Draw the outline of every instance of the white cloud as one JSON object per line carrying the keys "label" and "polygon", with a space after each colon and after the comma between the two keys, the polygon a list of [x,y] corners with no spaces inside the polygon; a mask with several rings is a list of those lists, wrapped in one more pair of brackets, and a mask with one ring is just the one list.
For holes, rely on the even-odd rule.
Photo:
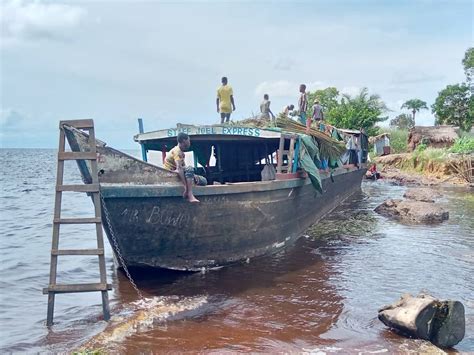
{"label": "white cloud", "polygon": [[351,96],[355,96],[359,94],[361,90],[361,88],[356,86],[345,86],[347,87],[343,87],[341,91],[340,90],[341,94],[346,94]]}
{"label": "white cloud", "polygon": [[[255,92],[255,96],[261,96],[268,93],[271,97],[291,97],[298,96],[300,83],[287,81],[288,80],[281,80],[277,81],[265,81],[257,85]],[[307,91],[312,91],[325,88],[328,86],[324,82],[318,81],[306,83]]]}
{"label": "white cloud", "polygon": [[274,61],[273,67],[275,70],[288,71],[292,69],[294,67],[295,63],[295,62],[292,58],[288,57],[277,57]]}
{"label": "white cloud", "polygon": [[3,38],[2,43],[7,44],[17,43],[23,41],[42,39],[50,39],[63,40],[67,31],[79,25],[86,12],[83,8],[76,6],[61,4],[52,4],[35,1],[12,0],[3,3],[0,9],[0,24],[2,29],[1,34]]}

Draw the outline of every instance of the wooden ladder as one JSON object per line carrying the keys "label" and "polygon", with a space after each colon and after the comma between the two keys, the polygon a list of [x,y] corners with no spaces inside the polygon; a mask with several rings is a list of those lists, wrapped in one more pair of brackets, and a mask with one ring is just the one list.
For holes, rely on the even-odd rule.
{"label": "wooden ladder", "polygon": [[[55,296],[58,293],[90,292],[99,291],[102,293],[102,301],[104,320],[109,320],[110,316],[108,292],[111,288],[106,279],[106,269],[104,251],[104,246],[101,216],[101,203],[99,189],[96,146],[93,120],[90,119],[86,120],[76,120],[60,121],[59,127],[60,131],[57,169],[56,192],[53,225],[51,258],[49,286],[43,289],[43,294],[48,294],[47,326],[51,326],[53,323]],[[97,255],[99,259],[100,283],[64,284],[56,284],[58,256],[64,255]],[[59,233],[61,224],[95,224],[96,228],[97,242],[97,249],[59,249]],[[61,213],[62,193],[65,191],[80,192],[86,192],[92,196],[95,209],[95,217],[90,218],[61,218]],[[64,165],[65,160],[89,160],[91,169],[92,180],[92,184],[70,185],[63,185]],[[68,125],[77,129],[88,130],[90,152],[65,152],[65,134],[63,126]]]}
{"label": "wooden ladder", "polygon": [[[284,173],[292,173],[296,172],[298,157],[297,159],[299,140],[299,136],[285,133],[281,133],[279,145],[278,155],[278,159],[276,172],[279,174]],[[289,139],[290,140],[289,149],[285,151],[285,141]],[[287,158],[287,165],[283,165],[285,155]]]}

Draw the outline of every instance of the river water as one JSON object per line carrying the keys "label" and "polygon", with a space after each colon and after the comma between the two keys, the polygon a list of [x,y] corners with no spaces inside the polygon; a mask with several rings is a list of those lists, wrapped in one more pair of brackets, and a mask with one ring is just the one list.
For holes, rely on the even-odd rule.
{"label": "river water", "polygon": [[[277,254],[230,267],[203,273],[151,273],[139,275],[136,280],[145,297],[164,300],[168,304],[177,304],[200,297],[205,303],[168,317],[164,313],[160,320],[140,331],[134,331],[119,341],[107,343],[107,349],[120,352],[222,352],[245,351],[274,352],[351,353],[417,352],[425,343],[419,340],[403,338],[389,331],[377,318],[377,308],[394,301],[403,293],[429,292],[438,298],[460,300],[466,308],[466,337],[454,349],[463,352],[474,352],[474,193],[467,190],[439,188],[444,197],[438,202],[450,210],[450,220],[435,226],[408,226],[389,220],[374,213],[373,209],[387,198],[401,197],[406,188],[383,181],[363,183],[361,192],[354,195],[317,225],[310,228],[296,244]],[[100,293],[56,295],[55,324],[49,331],[45,326],[47,296],[42,295],[42,288],[48,284],[57,153],[53,150],[1,149],[0,154],[1,169],[0,224],[1,289],[0,302],[0,352],[68,351],[74,349],[105,328],[106,323],[101,320]],[[109,294],[113,315],[118,314],[125,320],[132,315],[130,304],[139,299],[122,272],[115,270],[110,247],[107,242],[106,256],[108,279],[114,286]],[[98,282],[97,258],[68,256],[60,258],[58,283]],[[64,248],[94,247],[95,236],[94,229],[78,225],[62,227],[60,245]],[[93,213],[91,200],[80,194],[70,193],[64,197],[63,216],[89,216]],[[74,163],[67,162],[65,180],[69,183],[82,183]]]}

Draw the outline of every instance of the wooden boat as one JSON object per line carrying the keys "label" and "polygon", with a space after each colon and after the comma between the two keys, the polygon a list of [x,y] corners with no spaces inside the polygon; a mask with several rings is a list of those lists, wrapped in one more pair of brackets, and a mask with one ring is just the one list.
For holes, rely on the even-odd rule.
{"label": "wooden boat", "polygon": [[[181,131],[190,135],[196,163],[208,159],[197,170],[208,178],[208,186],[196,186],[193,190],[200,203],[192,204],[182,198],[183,188],[177,174],[133,157],[107,146],[102,142],[96,139],[100,188],[103,199],[103,225],[109,239],[114,235],[123,258],[128,267],[151,267],[193,271],[205,268],[214,268],[276,252],[282,248],[295,242],[310,225],[318,221],[359,188],[366,169],[346,166],[335,169],[332,173],[321,172],[322,194],[316,191],[307,177],[290,164],[287,172],[278,174],[275,180],[261,181],[261,172],[267,159],[270,164],[283,139],[283,147],[287,148],[290,143],[282,138],[282,132],[277,129],[269,129],[229,126],[180,126],[176,129],[172,129],[139,134],[133,138],[141,144],[146,160],[146,152],[152,150],[167,150],[176,145],[176,134]],[[88,151],[88,134],[65,124],[64,129],[72,151]],[[79,160],[78,164],[84,183],[91,183],[90,169],[87,161]],[[216,160],[211,165],[208,160]]]}

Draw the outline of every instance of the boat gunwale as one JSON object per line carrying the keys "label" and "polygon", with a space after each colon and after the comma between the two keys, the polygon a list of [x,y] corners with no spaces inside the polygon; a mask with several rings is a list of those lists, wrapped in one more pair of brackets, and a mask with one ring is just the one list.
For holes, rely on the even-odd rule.
{"label": "boat gunwale", "polygon": [[[193,193],[197,196],[209,196],[270,191],[295,188],[311,184],[310,178],[290,178],[292,179],[230,183],[221,185],[193,186]],[[182,193],[183,189],[182,185],[162,185],[158,184],[150,185],[144,185],[129,183],[100,183],[101,192],[104,198],[124,198],[157,197],[182,197]],[[355,168],[339,168],[331,175],[336,176],[351,173],[361,169]],[[321,172],[322,180],[330,178],[331,173]]]}

